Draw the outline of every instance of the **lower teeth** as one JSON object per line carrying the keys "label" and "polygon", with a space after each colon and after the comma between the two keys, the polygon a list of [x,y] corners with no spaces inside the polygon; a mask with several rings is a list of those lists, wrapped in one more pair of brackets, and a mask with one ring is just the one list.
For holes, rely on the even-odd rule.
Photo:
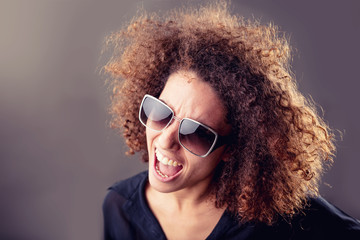
{"label": "lower teeth", "polygon": [[159,166],[156,166],[156,170],[158,174],[164,178],[168,178],[168,175],[161,173],[161,172],[158,167]]}

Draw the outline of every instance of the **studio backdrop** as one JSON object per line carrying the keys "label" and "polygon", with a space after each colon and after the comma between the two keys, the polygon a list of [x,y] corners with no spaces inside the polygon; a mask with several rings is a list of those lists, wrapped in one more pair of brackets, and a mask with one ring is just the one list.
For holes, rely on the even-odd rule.
{"label": "studio backdrop", "polygon": [[[146,164],[141,164],[139,155],[128,157],[124,154],[127,149],[121,137],[107,127],[110,117],[107,113],[110,94],[99,71],[106,60],[106,54],[100,57],[105,36],[119,29],[135,15],[138,9],[161,12],[184,5],[198,5],[209,1],[149,0],[115,0],[109,1],[81,0],[2,0],[0,4],[0,213],[0,239],[54,240],[75,239],[102,239],[102,219],[101,206],[108,187],[114,183],[147,168]],[[292,70],[296,76],[300,90],[307,96],[311,96],[318,105],[318,111],[324,110],[324,119],[337,134],[337,152],[333,166],[324,176],[321,185],[321,194],[331,202],[356,218],[360,218],[360,161],[359,128],[360,116],[359,72],[360,38],[360,3],[355,0],[335,1],[233,0],[230,6],[231,12],[245,17],[258,19],[264,24],[271,22],[287,35],[293,48]]]}

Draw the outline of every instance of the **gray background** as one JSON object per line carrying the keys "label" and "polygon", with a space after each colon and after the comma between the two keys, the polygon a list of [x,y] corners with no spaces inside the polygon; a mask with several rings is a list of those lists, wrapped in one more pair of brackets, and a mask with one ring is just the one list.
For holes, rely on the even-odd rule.
{"label": "gray background", "polygon": [[[107,127],[108,116],[106,112],[109,94],[96,68],[105,62],[99,59],[104,36],[119,28],[136,13],[137,8],[141,6],[152,12],[181,6],[181,1],[164,0],[140,1],[120,0],[116,1],[54,0],[1,0],[0,5],[0,214],[0,239],[100,239],[102,234],[101,204],[107,187],[118,180],[132,175],[147,167],[138,161],[139,156],[129,157],[124,156],[125,149],[122,139]],[[331,170],[325,175],[320,192],[329,200],[351,215],[360,218],[359,201],[360,197],[359,128],[359,103],[360,9],[358,1],[304,1],[234,0],[231,10],[246,17],[260,18],[262,23],[273,22],[290,36],[292,46],[297,49],[293,62],[293,70],[297,76],[300,88],[305,95],[311,95],[325,111],[325,118],[331,127],[343,131],[344,137],[337,142],[337,157]]]}

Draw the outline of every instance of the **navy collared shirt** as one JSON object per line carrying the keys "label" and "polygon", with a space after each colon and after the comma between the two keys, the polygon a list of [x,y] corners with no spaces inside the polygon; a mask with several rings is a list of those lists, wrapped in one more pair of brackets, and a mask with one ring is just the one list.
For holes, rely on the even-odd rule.
{"label": "navy collared shirt", "polygon": [[[290,223],[282,220],[272,226],[251,223],[241,224],[226,210],[211,233],[206,239],[208,240],[223,239],[237,239],[241,240],[256,239],[314,239],[318,240],[323,239],[355,239],[360,240],[360,222],[346,214],[320,197],[315,199],[310,199],[310,206],[304,209],[302,214],[295,216]],[[103,204],[104,224],[104,239],[109,240],[130,239],[165,240],[166,237],[159,223],[149,207],[145,198],[145,186],[148,180],[148,171],[138,174],[133,177],[119,182],[110,187]]]}

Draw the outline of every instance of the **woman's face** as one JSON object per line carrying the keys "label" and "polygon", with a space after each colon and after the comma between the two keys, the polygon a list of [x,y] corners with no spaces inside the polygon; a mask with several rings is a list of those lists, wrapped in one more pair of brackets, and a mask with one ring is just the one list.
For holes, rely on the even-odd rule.
{"label": "woman's face", "polygon": [[[191,190],[196,190],[202,188],[207,188],[213,175],[215,168],[223,156],[225,147],[223,146],[214,151],[206,157],[199,157],[191,153],[182,147],[178,140],[178,135],[179,121],[173,120],[169,126],[160,133],[146,128],[147,145],[149,156],[149,180],[151,187],[160,192],[168,193],[184,189]],[[223,105],[211,86],[197,77],[193,72],[187,72],[184,71],[171,74],[159,98],[174,110],[175,116],[181,119],[187,117],[202,123],[212,128],[220,135],[227,135],[230,131],[230,126],[225,123],[225,119],[226,113]]]}

